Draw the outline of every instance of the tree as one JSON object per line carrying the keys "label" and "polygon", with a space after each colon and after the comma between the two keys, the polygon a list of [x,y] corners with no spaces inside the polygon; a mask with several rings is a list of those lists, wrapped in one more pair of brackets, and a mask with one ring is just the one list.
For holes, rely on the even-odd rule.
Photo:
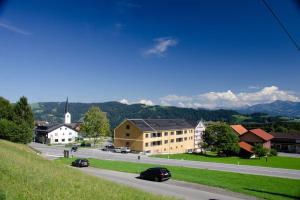
{"label": "tree", "polygon": [[268,151],[268,149],[263,147],[263,145],[261,144],[255,144],[252,149],[252,151],[253,151],[255,155],[259,157],[259,159],[262,157],[267,155]]}
{"label": "tree", "polygon": [[16,123],[20,123],[24,122],[25,123],[32,129],[34,128],[34,120],[32,111],[30,105],[29,105],[26,97],[22,96],[17,103],[16,103],[13,108],[14,114],[13,122],[14,120]]}
{"label": "tree", "polygon": [[24,143],[24,144],[28,143],[33,140],[32,139],[33,135],[33,131],[26,123],[22,122],[19,124],[16,123],[12,121],[5,119],[1,119],[0,122],[0,138],[14,142],[20,143]]}
{"label": "tree", "polygon": [[219,155],[224,155],[229,156],[234,155],[238,153],[240,149],[238,144],[239,140],[238,136],[234,133],[228,125],[224,123],[219,123],[212,125],[208,126],[203,135],[203,142],[206,143],[207,147],[209,148],[213,148],[218,154]]}
{"label": "tree", "polygon": [[110,130],[109,120],[107,119],[106,114],[107,113],[102,112],[99,107],[93,106],[85,113],[84,117],[83,124],[81,127],[82,132],[85,133],[85,136],[94,139],[94,145],[99,137],[107,136],[109,134]]}
{"label": "tree", "polygon": [[24,143],[28,143],[32,140],[33,136],[33,132],[34,122],[33,115],[30,107],[27,101],[27,98],[23,96],[15,105],[11,105],[5,98],[0,97],[0,138],[8,140],[13,142]]}
{"label": "tree", "polygon": [[0,119],[6,119],[11,120],[12,118],[12,106],[9,101],[2,97],[0,97]]}

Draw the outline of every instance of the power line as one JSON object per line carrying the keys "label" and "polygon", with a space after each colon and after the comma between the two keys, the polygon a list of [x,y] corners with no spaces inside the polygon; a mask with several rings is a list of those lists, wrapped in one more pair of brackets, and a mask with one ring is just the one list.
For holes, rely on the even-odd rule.
{"label": "power line", "polygon": [[297,43],[296,41],[289,32],[280,19],[276,14],[271,7],[267,2],[266,0],[262,0],[262,1],[267,8],[271,13],[276,20],[284,31],[295,46],[298,50],[299,51],[300,51],[300,47]]}

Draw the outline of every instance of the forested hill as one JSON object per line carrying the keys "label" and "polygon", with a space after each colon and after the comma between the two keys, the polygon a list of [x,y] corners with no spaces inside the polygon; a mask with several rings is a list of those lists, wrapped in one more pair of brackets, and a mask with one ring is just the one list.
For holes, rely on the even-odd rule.
{"label": "forested hill", "polygon": [[[208,121],[219,121],[234,122],[234,115],[238,115],[237,111],[227,110],[210,110],[202,109],[180,108],[176,107],[156,106],[148,106],[141,104],[136,104],[128,105],[117,102],[106,102],[104,103],[69,103],[69,110],[72,116],[72,120],[73,122],[81,120],[85,112],[92,106],[99,106],[102,111],[106,112],[109,119],[112,128],[116,127],[120,122],[126,118],[183,118],[189,121],[197,121],[201,119]],[[64,110],[65,102],[43,102],[41,103],[37,103],[31,104],[34,115],[36,120],[45,120],[54,123],[58,123],[63,122],[64,114]]]}

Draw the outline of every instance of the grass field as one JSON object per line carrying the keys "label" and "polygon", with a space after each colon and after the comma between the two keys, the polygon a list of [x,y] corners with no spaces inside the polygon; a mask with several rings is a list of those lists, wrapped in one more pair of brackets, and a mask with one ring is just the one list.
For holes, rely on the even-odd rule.
{"label": "grass field", "polygon": [[43,159],[25,145],[16,144],[1,140],[0,141],[0,199],[15,200],[29,199],[32,200],[52,199],[63,200],[76,200],[91,199],[112,200],[116,199],[129,200],[133,199],[140,200],[154,200],[161,199],[161,200],[172,199],[167,197],[158,196],[111,182],[91,176],[86,175],[77,170],[61,164]]}
{"label": "grass field", "polygon": [[[188,168],[184,167],[166,166],[172,173],[172,177],[173,179],[202,184],[219,187],[233,191],[255,196],[260,198],[280,200],[283,199],[300,199],[300,180],[296,180],[263,176],[250,175],[227,172],[215,171],[211,170]],[[139,173],[144,170],[154,165],[149,164],[136,163],[116,161],[106,160],[89,159],[91,166],[93,167],[112,170],[133,173]],[[69,159],[63,158],[55,161],[59,163],[70,164],[74,159],[69,158]]]}
{"label": "grass field", "polygon": [[[257,159],[246,159],[238,157],[219,157],[212,153],[208,153],[208,155],[192,154],[170,154],[169,157],[170,159],[189,160],[197,161],[212,162],[224,163],[231,164],[250,165],[254,166],[271,167],[277,168],[294,169],[300,170],[300,158],[286,157],[275,156],[273,157],[268,157],[267,163],[265,158]],[[156,155],[152,157],[168,158],[168,155]]]}

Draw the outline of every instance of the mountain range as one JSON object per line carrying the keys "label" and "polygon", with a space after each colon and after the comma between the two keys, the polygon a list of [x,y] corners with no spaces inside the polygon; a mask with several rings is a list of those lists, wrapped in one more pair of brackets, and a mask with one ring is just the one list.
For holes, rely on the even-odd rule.
{"label": "mountain range", "polygon": [[[300,117],[300,102],[277,101],[267,104],[259,104],[235,110],[228,110],[224,109],[212,110],[202,109],[182,108],[156,105],[154,106],[149,106],[142,104],[133,104],[129,105],[116,102],[92,103],[69,103],[69,110],[72,115],[72,120],[73,122],[82,120],[85,112],[92,106],[99,106],[101,110],[107,113],[112,128],[116,127],[120,122],[126,118],[157,118],[155,119],[163,118],[183,118],[191,122],[195,122],[201,119],[208,121],[225,121],[229,123],[238,123],[241,121],[237,121],[237,116],[248,115],[254,113],[265,113],[271,116],[277,116]],[[53,123],[59,123],[63,122],[64,114],[65,102],[41,102],[31,104],[32,109],[36,120],[44,120]]]}
{"label": "mountain range", "polygon": [[239,112],[243,114],[249,114],[261,112],[259,113],[265,113],[272,116],[279,116],[296,117],[300,117],[300,102],[284,101],[283,101],[278,100],[271,103],[261,104],[257,104],[252,106],[236,109]]}
{"label": "mountain range", "polygon": [[[72,115],[72,121],[74,122],[82,120],[84,115],[88,110],[92,106],[96,106],[100,107],[102,111],[106,112],[109,119],[112,128],[116,127],[120,122],[127,118],[151,118],[158,119],[163,118],[167,119],[178,118],[183,118],[188,121],[195,122],[201,119],[208,121],[222,121],[231,122],[235,120],[234,116],[239,114],[238,112],[231,110],[211,110],[201,109],[183,108],[163,106],[155,105],[157,106],[149,106],[142,104],[133,104],[129,105],[116,102],[106,102],[104,103],[69,103],[69,110]],[[47,121],[51,123],[59,123],[63,122],[64,114],[65,102],[43,102],[31,104],[32,109],[36,120],[42,120]]]}

